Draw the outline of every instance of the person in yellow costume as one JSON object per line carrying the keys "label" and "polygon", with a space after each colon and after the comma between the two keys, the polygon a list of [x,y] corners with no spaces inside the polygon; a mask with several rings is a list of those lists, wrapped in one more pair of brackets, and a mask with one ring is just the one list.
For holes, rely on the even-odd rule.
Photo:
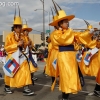
{"label": "person in yellow costume", "polygon": [[[85,47],[83,51],[85,52],[83,53],[83,56],[81,62],[79,63],[79,65],[83,75],[88,75],[88,76],[97,76],[98,70],[99,70],[99,63],[98,63],[98,53],[94,54],[93,57],[91,58],[91,61],[90,61],[89,65],[85,65],[85,63],[84,63],[84,58],[86,56],[86,54],[90,48],[91,49],[92,46],[87,46],[87,45],[84,45]],[[93,28],[93,26],[89,24],[87,21],[84,22],[88,23],[88,25],[87,25],[87,29],[90,29]],[[91,41],[90,42],[91,45],[94,41],[96,41],[96,40],[92,40],[93,35],[91,35]],[[95,62],[95,65],[94,62]],[[96,43],[97,44],[97,43]],[[85,50],[85,51],[84,51]]]}
{"label": "person in yellow costume", "polygon": [[[49,42],[48,47],[48,53],[49,51],[47,61],[46,69],[45,73],[50,76],[51,76],[52,80],[52,84],[53,83],[55,79],[56,69],[53,65],[52,63],[55,62],[53,61],[57,59],[58,50],[58,46],[54,45],[55,42],[53,40],[53,36],[56,32],[57,34],[57,26],[54,26],[55,30],[51,33],[48,39]],[[53,21],[56,21],[57,20],[57,16],[55,16],[53,15],[53,11],[51,7],[51,9],[53,17]]]}
{"label": "person in yellow costume", "polygon": [[[58,25],[60,27],[57,33],[53,35],[53,38],[55,42],[55,45],[58,46],[59,50],[57,58],[57,64],[59,75],[59,90],[62,91],[62,100],[68,100],[70,92],[71,93],[76,93],[81,90],[81,85],[79,77],[78,69],[78,65],[76,59],[76,52],[74,50],[74,43],[75,39],[79,39],[79,41],[83,43],[84,44],[85,44],[89,45],[90,39],[87,40],[92,33],[94,31],[87,30],[89,31],[81,32],[75,32],[71,29],[69,27],[69,21],[73,19],[76,16],[72,15],[67,16],[65,12],[65,11],[60,8],[59,12],[56,8],[57,3],[56,3],[53,1],[57,15],[58,15],[58,19],[55,21],[50,23],[49,25],[54,26]],[[53,90],[54,87],[55,81],[54,84],[53,84],[51,89]],[[95,47],[95,43],[94,42],[94,46],[92,45],[94,47]]]}
{"label": "person in yellow costume", "polygon": [[[89,47],[85,46],[83,52],[82,58],[81,62],[78,63],[80,68],[83,75],[91,76],[95,76],[97,78],[96,81],[98,79],[100,66],[99,59],[98,60],[99,56],[99,53],[94,54],[91,59],[89,65],[85,65],[84,60],[84,56],[85,58],[86,54],[90,48],[92,46]],[[96,87],[95,85],[94,93],[96,96],[100,96],[100,93],[98,92],[98,88],[100,91],[99,86],[97,81]],[[90,29],[94,27],[91,25],[86,21],[85,21],[87,25],[87,29]],[[99,42],[96,38],[95,40],[98,41],[96,43],[96,47],[99,48],[100,48]],[[92,43],[93,42],[94,42],[92,39],[94,36],[93,34],[91,37],[91,45]],[[96,37],[97,39],[97,36]]]}
{"label": "person in yellow costume", "polygon": [[[35,93],[33,92],[29,89],[29,85],[33,84],[32,83],[31,76],[31,74],[27,60],[25,60],[25,62],[24,60],[22,64],[21,64],[19,69],[16,73],[12,78],[8,76],[5,75],[4,82],[5,80],[5,88],[4,88],[6,93],[10,93],[11,94],[12,92],[10,88],[11,87],[15,87],[17,88],[24,87],[23,94],[24,95],[29,95],[27,96],[32,95]],[[11,31],[14,31],[10,33],[6,36],[5,47],[4,47],[8,55],[7,56],[7,61],[12,55],[12,54],[18,50],[18,47],[21,51],[22,49],[20,48],[23,48],[24,43],[22,39],[21,38],[22,22],[22,20],[20,14],[20,8],[19,11],[19,16],[16,16],[16,9],[15,7],[15,12],[13,24],[13,30]],[[19,6],[18,7],[19,9]]]}
{"label": "person in yellow costume", "polygon": [[[94,95],[98,96],[99,98],[100,96],[100,50],[99,50],[98,54],[97,58],[98,56],[98,62],[99,60],[98,64],[99,62],[99,67],[98,72],[96,76],[96,84],[94,90]],[[100,49],[100,34],[98,34],[97,39],[97,43],[96,47]],[[95,66],[95,61],[94,64]]]}
{"label": "person in yellow costume", "polygon": [[[27,22],[26,20],[26,24],[23,24],[22,32],[24,37],[24,41],[25,45],[24,43],[25,46],[23,46],[27,49],[28,46],[29,50],[29,57],[31,56],[33,59],[32,54],[33,48],[35,51],[35,49],[34,45],[32,41],[29,37],[29,32],[33,31],[32,30],[32,28],[28,27]],[[34,71],[35,73],[38,69],[37,64],[36,65],[37,61],[36,63],[35,60],[33,58],[34,61],[32,61],[36,64],[34,65],[31,60],[29,63],[31,72],[31,76],[33,84],[34,84],[34,80],[38,80],[36,79],[38,78],[34,77]],[[29,58],[29,59],[30,59],[31,58]]]}

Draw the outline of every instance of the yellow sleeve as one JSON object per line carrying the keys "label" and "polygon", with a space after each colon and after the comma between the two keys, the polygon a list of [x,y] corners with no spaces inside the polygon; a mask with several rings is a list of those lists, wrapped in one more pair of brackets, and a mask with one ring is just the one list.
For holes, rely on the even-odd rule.
{"label": "yellow sleeve", "polygon": [[51,41],[50,37],[48,37],[47,42],[50,43]]}
{"label": "yellow sleeve", "polygon": [[57,34],[54,34],[53,38],[54,36],[54,42],[55,40],[57,44],[60,45],[64,46],[67,45],[73,44],[74,38],[74,36],[71,31],[73,30],[69,29],[64,31],[59,30],[55,33]]}
{"label": "yellow sleeve", "polygon": [[86,47],[91,48],[97,47],[96,46],[96,40],[92,40],[91,37],[92,39],[93,34],[90,34],[89,31],[84,31],[86,32],[74,32],[75,38],[78,42],[84,44]]}
{"label": "yellow sleeve", "polygon": [[75,42],[74,43],[74,48],[75,50],[79,50],[80,48],[80,47],[79,43]]}
{"label": "yellow sleeve", "polygon": [[48,51],[49,53],[52,49],[52,45],[51,41],[48,45]]}
{"label": "yellow sleeve", "polygon": [[18,43],[13,39],[15,38],[11,36],[13,35],[9,35],[6,37],[5,46],[6,47],[4,47],[7,53],[10,54],[14,53],[18,48],[17,45]]}

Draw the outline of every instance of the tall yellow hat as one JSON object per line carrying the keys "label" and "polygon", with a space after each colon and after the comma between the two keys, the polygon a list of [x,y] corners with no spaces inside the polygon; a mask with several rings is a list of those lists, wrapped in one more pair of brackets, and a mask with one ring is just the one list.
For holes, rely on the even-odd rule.
{"label": "tall yellow hat", "polygon": [[53,17],[53,22],[57,20],[58,18],[58,16],[56,15],[54,16]]}
{"label": "tall yellow hat", "polygon": [[22,20],[20,14],[20,9],[18,5],[19,12],[19,16],[16,16],[16,5],[15,7],[15,13],[14,18],[13,25],[22,25]]}
{"label": "tall yellow hat", "polygon": [[27,22],[26,20],[26,24],[23,24],[22,32],[23,31],[28,30],[30,33],[33,29],[28,27]]}
{"label": "tall yellow hat", "polygon": [[[66,15],[65,11],[61,9],[61,8],[57,3],[52,0],[55,8],[56,13],[58,17],[58,19],[57,20],[50,23],[49,25],[54,26],[58,24],[58,22],[60,22],[62,20],[67,19],[68,21],[72,20],[75,16],[76,15]],[[58,6],[60,10],[58,12],[56,5]],[[56,4],[55,5],[55,3],[56,3]]]}

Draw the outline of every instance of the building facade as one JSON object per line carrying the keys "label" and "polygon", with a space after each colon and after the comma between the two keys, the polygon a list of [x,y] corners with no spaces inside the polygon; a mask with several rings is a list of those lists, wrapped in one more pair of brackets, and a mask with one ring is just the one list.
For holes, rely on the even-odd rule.
{"label": "building facade", "polygon": [[[29,33],[29,36],[33,43],[36,44],[40,44],[44,42],[41,40],[41,34],[39,34]],[[3,35],[0,36],[0,38],[1,42],[0,40],[1,43],[5,43],[6,37],[9,33],[12,33],[9,31],[3,31]],[[45,40],[46,46],[47,44]],[[45,38],[47,35],[46,33]]]}

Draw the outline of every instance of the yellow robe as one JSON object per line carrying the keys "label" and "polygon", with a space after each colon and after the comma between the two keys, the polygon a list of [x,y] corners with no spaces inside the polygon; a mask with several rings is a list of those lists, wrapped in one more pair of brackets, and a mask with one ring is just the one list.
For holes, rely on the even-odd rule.
{"label": "yellow robe", "polygon": [[[52,45],[51,42],[48,44],[48,57],[47,58],[44,58],[44,60],[46,64],[44,68],[45,71],[45,74],[49,75],[49,76],[52,76],[50,75],[50,70],[48,64],[49,64],[49,60],[48,61],[50,55],[49,54],[50,51],[51,51],[52,48]],[[51,40],[50,40],[51,41]]]}
{"label": "yellow robe", "polygon": [[55,74],[56,70],[53,66],[52,64],[55,59],[57,59],[58,51],[58,46],[55,46],[54,43],[55,43],[53,39],[53,35],[58,32],[57,31],[56,29],[55,31],[54,31],[50,34],[50,38],[51,42],[49,43],[48,50],[49,52],[46,66],[46,69],[45,73],[50,76],[55,77]]}
{"label": "yellow robe", "polygon": [[[57,58],[57,62],[59,73],[60,78],[59,81],[60,79],[59,84],[59,90],[63,91],[61,92],[70,93],[76,93],[76,92],[81,90],[81,86],[78,72],[78,65],[76,59],[76,51],[62,51],[64,52],[59,52]],[[53,38],[55,41],[55,45],[60,46],[74,45],[74,41],[77,40],[75,39],[80,40],[78,41],[88,46],[90,45],[93,46],[93,44],[89,44],[89,42],[88,44],[89,40],[87,40],[87,36],[89,36],[90,35],[88,31],[84,32],[75,32],[70,29],[66,30],[63,31],[63,33],[60,29],[58,33],[53,36]]]}
{"label": "yellow robe", "polygon": [[[34,66],[31,61],[29,62],[30,68],[31,73],[36,72],[38,69],[38,67],[34,67]],[[26,36],[24,36],[25,47],[24,45],[25,49],[27,46],[27,44],[30,38]],[[32,48],[34,46],[33,42],[32,44]]]}
{"label": "yellow robe", "polygon": [[96,77],[98,73],[99,67],[100,69],[100,65],[98,57],[98,53],[97,53],[94,55],[92,57],[90,61],[89,65],[85,65],[84,61],[84,57],[85,57],[87,52],[84,52],[81,62],[80,61],[79,66],[81,70],[83,75],[94,76]]}
{"label": "yellow robe", "polygon": [[[96,82],[100,84],[100,60],[99,59],[100,59],[100,51],[94,55],[93,55],[93,57],[92,57],[88,66],[87,65],[86,66],[83,60],[84,60],[84,57],[86,56],[87,51],[84,52],[81,62],[78,63],[81,70],[81,71],[83,75],[87,75],[87,76],[95,76],[96,77]],[[97,41],[97,42],[95,40],[93,41],[91,40],[91,37],[92,35],[90,36],[89,41],[88,41],[89,45],[84,45],[87,46],[88,48],[92,48],[96,46],[97,48],[100,48],[100,41]],[[80,48],[77,45],[75,45],[76,46],[76,48]],[[84,34],[83,34],[84,35]],[[87,40],[88,40],[88,39]],[[78,41],[79,42],[79,41]],[[91,45],[90,44],[91,44]]]}
{"label": "yellow robe", "polygon": [[[86,55],[87,51],[85,51],[82,58],[81,62],[79,64],[81,70],[83,74],[83,75],[94,76],[96,77],[100,68],[99,55],[99,53],[94,54],[92,57],[88,66],[87,65],[86,66],[84,62],[84,58]],[[95,44],[94,45],[96,47],[97,46],[98,48],[98,43],[94,40],[93,42],[91,39],[90,44]],[[88,48],[91,48],[91,46],[88,46]],[[93,45],[92,45],[92,46],[93,46]]]}
{"label": "yellow robe", "polygon": [[[27,60],[25,60],[20,66],[19,70],[17,72],[14,76],[13,78],[9,77],[5,75],[5,84],[11,87],[15,87],[19,88],[24,86],[27,85],[32,84],[30,71],[29,66]],[[15,40],[14,33],[12,32],[11,34],[10,32],[6,38],[5,45],[5,49],[8,55],[7,58],[8,59],[11,57],[12,53],[16,52],[18,48],[17,46],[18,42],[16,41]]]}
{"label": "yellow robe", "polygon": [[[99,85],[100,83],[100,64],[99,66],[99,70],[97,74],[96,81]],[[100,51],[99,49],[98,55],[99,65],[100,63]],[[100,41],[97,42],[97,47],[100,48]]]}

